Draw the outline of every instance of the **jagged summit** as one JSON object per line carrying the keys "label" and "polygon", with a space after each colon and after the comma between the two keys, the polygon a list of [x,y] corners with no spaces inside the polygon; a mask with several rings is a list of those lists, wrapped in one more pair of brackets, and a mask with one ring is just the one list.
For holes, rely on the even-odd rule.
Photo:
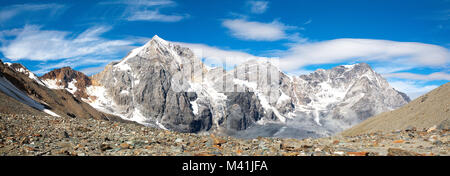
{"label": "jagged summit", "polygon": [[73,94],[78,97],[85,98],[89,97],[87,96],[85,88],[91,85],[92,85],[91,79],[83,73],[72,69],[72,68],[68,66],[57,69],[53,70],[47,73],[40,77],[40,80],[46,84],[48,88],[57,89],[65,89]]}

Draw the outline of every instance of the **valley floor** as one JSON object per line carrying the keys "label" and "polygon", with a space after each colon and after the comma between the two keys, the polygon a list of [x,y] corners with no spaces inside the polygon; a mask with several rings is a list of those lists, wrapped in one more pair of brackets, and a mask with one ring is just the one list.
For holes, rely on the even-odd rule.
{"label": "valley floor", "polygon": [[180,133],[146,127],[139,125],[89,119],[73,119],[39,115],[22,115],[0,114],[0,156],[19,155],[54,155],[93,156],[106,155],[123,156],[127,155],[138,156],[155,156],[176,156],[180,155],[197,156],[223,155],[228,156],[280,155],[285,156],[314,156],[331,155],[335,156],[346,155],[431,155],[449,155],[450,143],[450,131],[438,129],[418,130],[412,129],[387,133],[375,133],[350,137],[335,136],[326,138],[297,140],[297,139],[263,138],[251,139],[242,139],[220,136]]}

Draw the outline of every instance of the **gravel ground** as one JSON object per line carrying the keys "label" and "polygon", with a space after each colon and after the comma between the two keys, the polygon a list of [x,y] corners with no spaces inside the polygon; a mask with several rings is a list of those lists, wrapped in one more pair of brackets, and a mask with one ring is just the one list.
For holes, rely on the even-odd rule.
{"label": "gravel ground", "polygon": [[20,155],[43,156],[50,155],[93,156],[104,156],[108,155],[119,156],[177,156],[181,155],[194,156],[258,156],[262,155],[301,156],[361,156],[384,155],[449,155],[449,130],[432,127],[428,129],[417,129],[411,128],[401,131],[395,131],[387,133],[373,133],[348,137],[337,136],[316,139],[308,138],[304,140],[271,138],[241,139],[221,136],[181,133],[146,127],[140,125],[89,119],[65,118],[37,115],[16,115],[0,113],[0,156]]}

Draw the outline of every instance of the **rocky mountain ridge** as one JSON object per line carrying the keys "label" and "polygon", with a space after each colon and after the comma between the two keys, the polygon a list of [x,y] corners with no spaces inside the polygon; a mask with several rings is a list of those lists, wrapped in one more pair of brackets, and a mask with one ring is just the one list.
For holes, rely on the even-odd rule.
{"label": "rocky mountain ridge", "polygon": [[[144,45],[133,50],[119,62],[114,62],[107,65],[104,70],[90,78],[96,85],[86,84],[82,87],[77,87],[76,91],[83,90],[82,99],[99,110],[150,126],[184,132],[210,132],[229,135],[244,134],[247,129],[253,128],[247,132],[258,134],[258,129],[267,131],[267,127],[271,129],[267,136],[283,136],[286,132],[295,133],[286,136],[304,136],[309,133],[319,136],[330,135],[352,126],[374,115],[400,107],[408,102],[409,98],[404,94],[393,89],[386,80],[372,70],[369,65],[362,63],[353,65],[339,66],[329,70],[320,69],[308,75],[294,76],[288,75],[281,71],[271,59],[249,60],[233,67],[230,71],[220,67],[211,68],[202,63],[200,59],[189,49],[167,41],[156,36]],[[87,80],[84,76],[77,77],[57,78],[50,76],[55,80],[65,80],[62,87],[66,88],[83,80]],[[46,78],[46,83],[53,80]]]}
{"label": "rocky mountain ridge", "polygon": [[[19,107],[14,107],[19,113],[23,106],[28,106],[38,111],[46,113],[53,116],[75,118],[91,118],[108,120],[125,121],[113,115],[103,113],[98,111],[80,99],[76,97],[66,90],[50,89],[48,85],[43,82],[36,76],[22,65],[15,63],[4,63],[0,60],[0,90],[3,94],[12,98]],[[8,112],[12,113],[13,111],[9,110]],[[33,115],[37,113],[33,111]],[[7,103],[13,103],[12,101]]]}
{"label": "rocky mountain ridge", "polygon": [[298,76],[288,75],[279,69],[275,61],[270,59],[247,60],[241,64],[235,65],[233,69],[218,67],[212,68],[204,64],[190,49],[164,40],[156,36],[144,45],[133,50],[120,61],[108,64],[103,71],[91,77],[67,67],[51,71],[36,80],[51,89],[66,90],[98,110],[149,126],[183,132],[224,134],[250,138],[260,136],[305,138],[310,137],[328,136],[352,126],[374,115],[400,107],[410,101],[406,95],[393,89],[386,80],[372,70],[369,65],[362,63],[351,65],[340,66],[327,70],[319,69],[311,74]]}

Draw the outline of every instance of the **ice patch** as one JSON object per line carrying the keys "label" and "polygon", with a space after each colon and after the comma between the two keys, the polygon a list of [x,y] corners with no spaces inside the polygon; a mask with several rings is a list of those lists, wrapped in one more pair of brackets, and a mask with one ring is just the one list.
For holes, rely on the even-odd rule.
{"label": "ice patch", "polygon": [[189,102],[191,103],[194,115],[197,115],[198,113],[198,108],[199,104],[198,106],[197,101],[199,99],[197,99],[194,101]]}
{"label": "ice patch", "polygon": [[7,95],[25,104],[34,108],[42,111],[46,113],[56,117],[60,117],[59,115],[47,109],[45,109],[43,105],[37,102],[31,98],[27,96],[24,92],[21,91],[17,88],[4,77],[0,77],[0,91],[1,91]]}
{"label": "ice patch", "polygon": [[119,93],[122,94],[129,94],[129,91],[125,90],[123,90]]}
{"label": "ice patch", "polygon": [[160,128],[165,130],[169,130],[167,128],[162,125],[162,124],[157,121],[156,120],[156,125]]}
{"label": "ice patch", "polygon": [[355,65],[341,65],[348,69],[353,69]]}
{"label": "ice patch", "polygon": [[127,64],[123,62],[120,63],[114,66],[116,68],[122,71],[126,71],[131,70],[131,67]]}
{"label": "ice patch", "polygon": [[31,98],[23,92],[17,88],[3,76],[0,76],[0,91],[1,91],[7,95],[27,105],[39,110],[43,110],[44,108],[44,106]]}
{"label": "ice patch", "polygon": [[63,89],[65,88],[61,85],[56,84],[60,81],[56,80],[50,79],[49,79],[42,80],[43,84],[44,82],[46,86],[51,89]]}
{"label": "ice patch", "polygon": [[281,104],[283,102],[290,100],[291,98],[284,93],[284,92],[280,90],[281,94],[277,101],[277,104]]}
{"label": "ice patch", "polygon": [[59,115],[48,109],[45,109],[42,111],[52,116],[57,117],[61,117]]}
{"label": "ice patch", "polygon": [[77,90],[77,86],[76,88],[75,83],[77,83],[77,81],[78,80],[74,79],[72,81],[68,83],[68,88],[65,89],[70,92],[72,94],[74,94]]}

